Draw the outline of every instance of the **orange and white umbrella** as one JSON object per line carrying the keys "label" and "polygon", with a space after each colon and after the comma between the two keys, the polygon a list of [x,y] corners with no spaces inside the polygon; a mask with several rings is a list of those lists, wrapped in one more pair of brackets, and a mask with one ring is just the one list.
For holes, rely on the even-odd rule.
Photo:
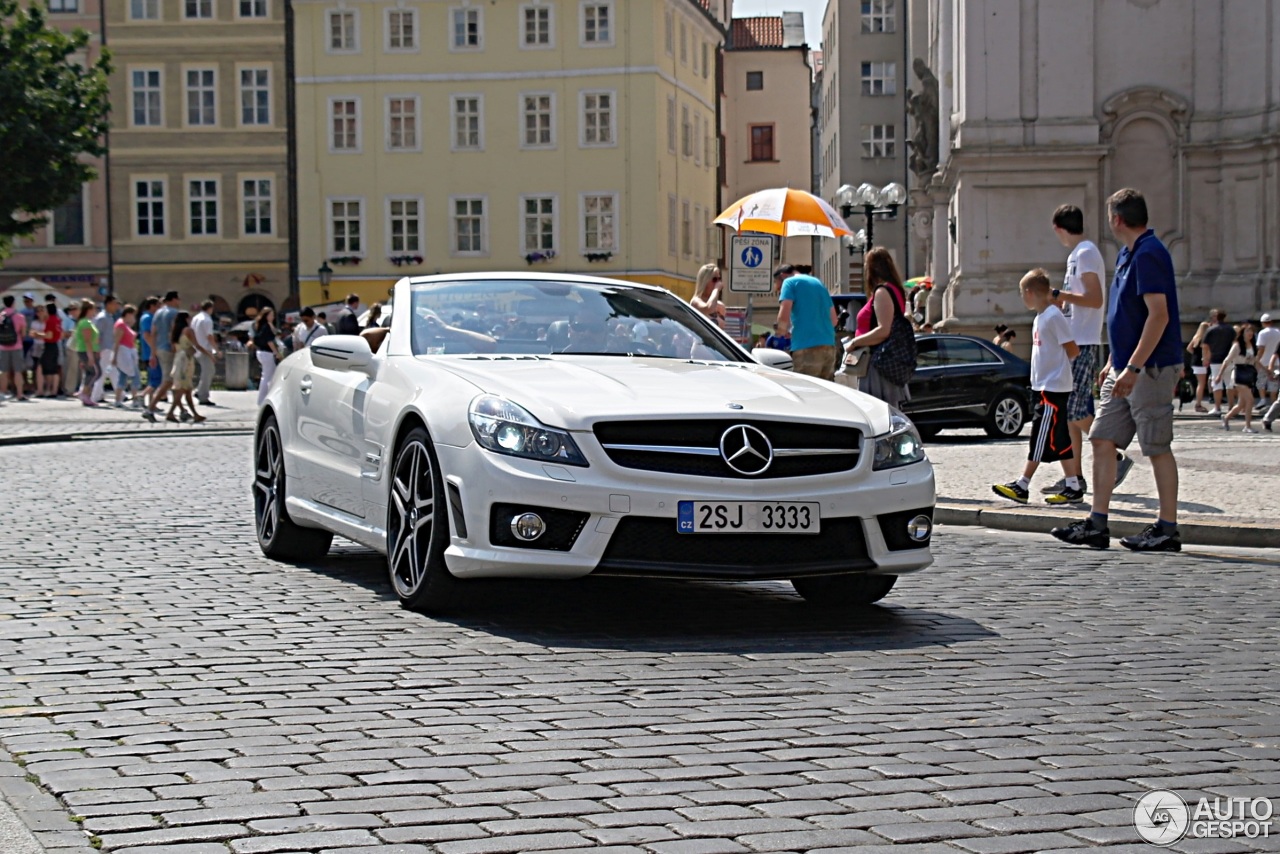
{"label": "orange and white umbrella", "polygon": [[789,188],[776,188],[758,191],[743,198],[731,205],[714,220],[715,224],[724,225],[739,231],[757,232],[785,236],[816,236],[832,238],[852,234],[851,230],[834,208],[824,200],[806,191]]}

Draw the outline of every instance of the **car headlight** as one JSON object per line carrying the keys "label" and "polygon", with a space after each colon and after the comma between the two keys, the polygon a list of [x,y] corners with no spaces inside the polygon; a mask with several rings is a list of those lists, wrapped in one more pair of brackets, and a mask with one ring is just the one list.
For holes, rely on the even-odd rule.
{"label": "car headlight", "polygon": [[474,399],[469,408],[468,417],[470,426],[478,443],[486,449],[498,453],[529,459],[587,467],[587,462],[568,432],[544,425],[523,408],[501,397],[485,394]]}
{"label": "car headlight", "polygon": [[925,457],[923,443],[919,434],[911,421],[903,415],[893,412],[891,416],[889,433],[876,438],[873,470],[883,470],[903,466],[922,461]]}

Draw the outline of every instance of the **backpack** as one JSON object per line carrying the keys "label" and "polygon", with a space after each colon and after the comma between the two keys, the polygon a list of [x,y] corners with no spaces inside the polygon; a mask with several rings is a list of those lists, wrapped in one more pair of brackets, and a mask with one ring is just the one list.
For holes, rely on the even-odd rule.
{"label": "backpack", "polygon": [[13,318],[14,314],[11,310],[0,314],[0,346],[12,346],[18,343],[18,338],[15,324]]}
{"label": "backpack", "polygon": [[893,315],[888,338],[875,347],[872,356],[872,364],[885,380],[895,385],[906,386],[916,370],[917,351],[914,330],[899,306],[896,299],[892,299],[893,305]]}

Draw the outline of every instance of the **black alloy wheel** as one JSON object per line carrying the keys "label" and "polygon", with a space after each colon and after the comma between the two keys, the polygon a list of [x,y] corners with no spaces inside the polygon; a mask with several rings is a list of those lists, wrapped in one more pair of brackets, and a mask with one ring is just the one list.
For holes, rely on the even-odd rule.
{"label": "black alloy wheel", "polygon": [[289,516],[285,505],[286,489],[286,475],[282,443],[278,425],[274,416],[269,416],[259,431],[255,453],[255,468],[253,489],[255,529],[260,548],[267,557],[278,560],[303,562],[315,560],[325,555],[330,548],[333,536],[332,532],[296,525]]}
{"label": "black alloy wheel", "polygon": [[445,508],[443,482],[430,438],[425,429],[418,427],[409,433],[398,448],[392,469],[388,507],[387,546],[388,566],[391,583],[403,607],[420,612],[440,612],[450,607],[459,595],[461,584],[445,566],[444,553],[449,541],[449,525]]}

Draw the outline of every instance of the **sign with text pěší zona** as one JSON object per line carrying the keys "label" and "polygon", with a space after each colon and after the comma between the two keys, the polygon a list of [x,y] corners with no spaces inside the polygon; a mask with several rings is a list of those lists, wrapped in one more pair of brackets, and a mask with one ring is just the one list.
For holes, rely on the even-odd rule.
{"label": "sign with text p\u011b\u0161\u00ed zona", "polygon": [[772,263],[774,255],[774,237],[770,235],[746,234],[732,235],[730,242],[729,288],[731,292],[768,293],[772,290]]}

